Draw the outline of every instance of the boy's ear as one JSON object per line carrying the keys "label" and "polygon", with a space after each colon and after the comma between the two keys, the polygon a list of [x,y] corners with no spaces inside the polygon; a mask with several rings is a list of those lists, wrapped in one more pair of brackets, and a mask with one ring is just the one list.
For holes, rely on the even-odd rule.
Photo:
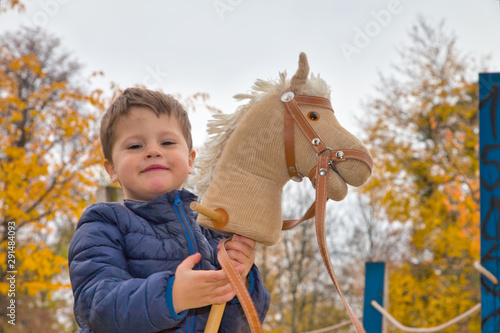
{"label": "boy's ear", "polygon": [[193,170],[194,161],[196,156],[196,152],[193,148],[189,154],[188,159],[188,167],[189,165],[188,172],[190,174],[192,174]]}
{"label": "boy's ear", "polygon": [[104,162],[104,165],[105,169],[109,176],[112,182],[117,182],[119,181],[117,175],[117,174],[113,165],[110,161],[106,159]]}

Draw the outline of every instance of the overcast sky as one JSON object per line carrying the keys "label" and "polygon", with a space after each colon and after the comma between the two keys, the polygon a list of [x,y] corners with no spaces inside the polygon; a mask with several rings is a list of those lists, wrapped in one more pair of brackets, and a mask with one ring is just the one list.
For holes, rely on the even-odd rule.
{"label": "overcast sky", "polygon": [[[263,0],[145,0],[141,1],[121,0],[26,0],[28,10],[24,13],[10,12],[0,15],[0,31],[14,30],[22,25],[42,26],[62,39],[64,45],[85,67],[86,72],[102,70],[106,77],[97,83],[104,85],[113,80],[123,88],[139,83],[171,93],[191,94],[195,92],[208,92],[211,97],[211,103],[226,112],[233,112],[238,104],[233,101],[232,96],[249,90],[256,78],[276,78],[279,72],[286,70],[290,75],[296,71],[299,52],[304,51],[308,55],[311,71],[320,74],[332,88],[332,103],[338,117],[347,129],[356,132],[355,114],[362,117],[361,101],[369,96],[378,82],[377,72],[387,72],[391,64],[399,61],[395,48],[408,43],[408,31],[416,22],[419,14],[434,21],[445,19],[447,28],[458,36],[458,48],[477,57],[491,55],[490,70],[500,72],[500,0],[386,0],[382,1],[366,0],[322,0],[269,1]],[[191,116],[194,129],[195,145],[201,145],[205,139],[204,130],[207,117],[202,111]]]}

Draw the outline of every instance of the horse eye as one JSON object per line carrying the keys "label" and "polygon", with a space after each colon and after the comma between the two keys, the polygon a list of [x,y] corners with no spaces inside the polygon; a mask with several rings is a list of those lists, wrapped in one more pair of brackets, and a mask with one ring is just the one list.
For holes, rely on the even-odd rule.
{"label": "horse eye", "polygon": [[317,121],[320,117],[318,113],[316,112],[309,112],[308,115],[309,119],[313,121]]}

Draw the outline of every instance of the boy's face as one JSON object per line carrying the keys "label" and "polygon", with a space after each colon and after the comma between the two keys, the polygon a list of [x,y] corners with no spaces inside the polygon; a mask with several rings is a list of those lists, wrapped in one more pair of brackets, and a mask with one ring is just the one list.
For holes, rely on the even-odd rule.
{"label": "boy's face", "polygon": [[146,108],[136,107],[131,109],[128,116],[119,120],[115,129],[115,141],[112,147],[112,156],[113,162],[106,160],[104,164],[106,170],[113,182],[120,181],[127,199],[139,201],[151,201],[160,195],[176,189],[182,189],[183,182],[192,171],[195,155],[194,149],[190,152],[177,119],[166,115],[156,116],[154,112]]}

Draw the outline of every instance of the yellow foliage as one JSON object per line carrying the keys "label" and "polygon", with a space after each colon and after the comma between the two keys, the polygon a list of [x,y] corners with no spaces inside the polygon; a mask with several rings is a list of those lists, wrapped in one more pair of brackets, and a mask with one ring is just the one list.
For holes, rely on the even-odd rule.
{"label": "yellow foliage", "polygon": [[[48,225],[57,215],[69,220],[75,220],[85,207],[96,184],[96,176],[92,167],[101,160],[96,121],[106,102],[100,91],[87,93],[74,88],[66,81],[57,82],[49,78],[52,73],[45,73],[47,66],[34,54],[15,55],[7,46],[0,46],[0,143],[1,147],[0,162],[0,225],[5,226],[12,221],[16,226],[16,267],[19,281],[18,291],[30,295],[43,291],[55,290],[65,286],[54,279],[65,270],[66,260],[39,241],[55,230]],[[0,277],[6,275],[6,242],[0,244]],[[0,293],[5,294],[9,287],[0,278]],[[0,241],[7,239],[7,228],[0,228]]]}
{"label": "yellow foliage", "polygon": [[[11,268],[7,269],[7,251],[8,245],[6,240],[0,246],[0,272],[15,271],[16,279],[16,292],[21,292],[29,295],[33,295],[41,291],[56,290],[62,287],[67,287],[67,285],[53,281],[53,278],[62,272],[66,266],[67,260],[61,256],[54,254],[44,243],[36,244],[30,244],[20,247],[15,247],[14,251],[15,255],[15,269]],[[0,284],[0,294],[6,294],[9,289],[8,283],[4,282]]]}
{"label": "yellow foliage", "polygon": [[[406,326],[423,327],[436,326],[467,310],[479,301],[480,288],[476,273],[472,267],[473,262],[479,258],[479,175],[478,138],[477,83],[464,81],[464,67],[451,50],[443,65],[438,61],[430,62],[426,57],[414,58],[414,48],[406,60],[410,63],[400,68],[412,68],[414,73],[403,72],[407,77],[405,82],[392,82],[381,91],[382,96],[369,102],[375,118],[364,126],[375,161],[375,171],[365,191],[375,205],[384,209],[377,213],[383,218],[410,224],[413,228],[409,257],[412,261],[404,265],[391,267],[389,311]],[[449,332],[479,332],[479,317],[444,331]],[[442,52],[445,47],[428,50],[437,44],[421,42],[430,36],[413,39],[421,55],[427,52]]]}

